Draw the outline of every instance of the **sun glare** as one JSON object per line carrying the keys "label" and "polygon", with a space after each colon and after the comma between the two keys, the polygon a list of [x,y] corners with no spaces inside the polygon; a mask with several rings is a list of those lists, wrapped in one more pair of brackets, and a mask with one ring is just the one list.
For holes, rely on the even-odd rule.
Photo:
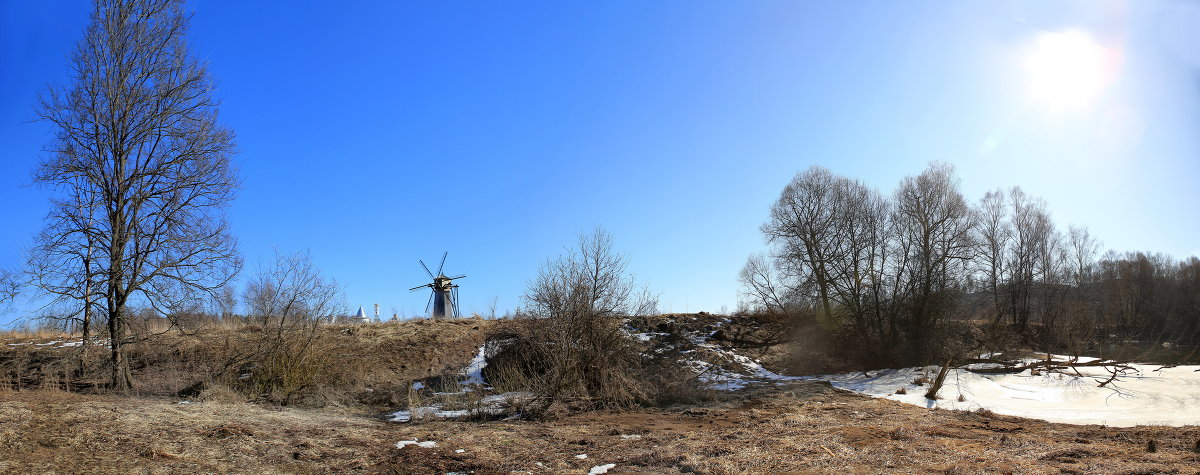
{"label": "sun glare", "polygon": [[1069,31],[1060,33],[1047,33],[1038,37],[1024,64],[1027,73],[1030,92],[1037,101],[1055,110],[1084,107],[1091,103],[1109,81],[1108,52],[1082,31]]}

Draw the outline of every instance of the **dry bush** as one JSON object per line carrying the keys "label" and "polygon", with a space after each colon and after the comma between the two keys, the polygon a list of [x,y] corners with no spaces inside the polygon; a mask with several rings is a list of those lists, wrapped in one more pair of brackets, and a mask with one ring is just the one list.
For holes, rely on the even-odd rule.
{"label": "dry bush", "polygon": [[625,257],[615,252],[611,235],[597,228],[590,234],[580,236],[577,245],[565,254],[544,264],[524,297],[527,309],[519,314],[511,334],[498,335],[496,353],[492,361],[494,384],[505,388],[532,392],[549,406],[618,407],[652,402],[664,392],[663,375],[679,374],[683,371],[661,371],[663,362],[644,358],[639,345],[621,329],[621,315],[633,314],[655,305],[634,295],[634,282],[625,274],[627,262]]}
{"label": "dry bush", "polygon": [[594,320],[582,325],[576,322],[526,317],[520,320],[513,333],[506,335],[502,351],[489,363],[489,381],[499,390],[531,391],[549,402],[590,402],[604,406],[626,406],[650,401],[652,397],[642,371],[640,353],[632,340],[620,331],[619,320]]}
{"label": "dry bush", "polygon": [[[667,404],[692,402],[707,398],[709,393],[695,386],[690,372],[669,355],[644,354],[641,345],[621,330],[621,319],[616,317],[588,320],[586,324],[552,319],[525,317],[515,321],[512,326],[490,340],[495,349],[484,371],[485,378],[498,391],[526,391],[536,394],[542,410],[577,409],[604,407],[623,407],[642,404]],[[528,412],[537,412],[538,407],[530,407]]]}

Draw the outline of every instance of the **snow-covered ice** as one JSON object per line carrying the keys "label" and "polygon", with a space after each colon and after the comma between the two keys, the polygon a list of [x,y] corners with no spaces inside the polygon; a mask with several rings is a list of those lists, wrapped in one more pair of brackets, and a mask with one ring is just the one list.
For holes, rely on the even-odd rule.
{"label": "snow-covered ice", "polygon": [[587,475],[595,475],[606,474],[610,469],[615,468],[616,465],[613,463],[608,463],[610,464],[605,464],[591,467]]}
{"label": "snow-covered ice", "polygon": [[[1077,371],[1051,372],[1043,371],[1035,377],[1029,370],[1013,374],[982,374],[960,369],[950,371],[936,401],[923,397],[929,386],[914,384],[914,380],[924,375],[931,379],[938,371],[938,366],[875,371],[866,376],[862,372],[817,376],[813,378],[831,382],[834,387],[921,406],[957,410],[985,409],[1001,414],[1075,424],[1099,424],[1111,426],[1164,425],[1171,426],[1200,425],[1200,366],[1163,367],[1159,365],[1131,364],[1133,370],[1102,388],[1097,386],[1112,375],[1102,367],[1079,367]],[[895,394],[902,387],[907,394]]]}

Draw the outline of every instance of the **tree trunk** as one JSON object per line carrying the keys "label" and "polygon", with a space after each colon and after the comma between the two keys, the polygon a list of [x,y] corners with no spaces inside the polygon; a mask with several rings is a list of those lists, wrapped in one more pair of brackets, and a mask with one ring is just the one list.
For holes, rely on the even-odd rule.
{"label": "tree trunk", "polygon": [[115,391],[125,394],[129,394],[132,384],[132,380],[126,353],[123,343],[125,333],[124,322],[118,311],[109,313],[109,325],[110,347],[111,351],[110,358],[112,370],[111,377],[111,388]]}
{"label": "tree trunk", "polygon": [[934,400],[938,398],[937,394],[943,385],[944,381],[953,362],[952,358],[948,358],[942,367],[930,388],[925,395],[926,399]]}
{"label": "tree trunk", "polygon": [[84,306],[83,313],[81,342],[80,347],[80,369],[81,373],[85,373],[87,367],[90,338],[90,332],[92,305],[92,289],[91,256],[93,247],[89,237],[89,243],[87,247],[87,253],[83,262],[85,279],[84,288]]}

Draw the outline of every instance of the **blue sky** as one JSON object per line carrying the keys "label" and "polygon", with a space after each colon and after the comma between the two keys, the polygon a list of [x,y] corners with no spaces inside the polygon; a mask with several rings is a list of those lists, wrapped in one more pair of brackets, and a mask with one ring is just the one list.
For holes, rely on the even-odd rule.
{"label": "blue sky", "polygon": [[[209,62],[224,123],[237,132],[243,189],[230,214],[250,274],[274,252],[310,251],[319,268],[345,286],[348,304],[408,315],[422,314],[427,295],[406,289],[426,282],[416,260],[435,261],[448,250],[447,272],[465,273],[461,291],[464,310],[483,313],[495,297],[501,312],[514,306],[539,265],[596,224],[610,230],[639,280],[660,291],[663,311],[715,311],[736,306],[736,275],[747,256],[764,248],[759,230],[770,204],[795,173],[816,163],[885,191],[934,160],[956,164],[965,194],[973,201],[989,189],[1017,185],[1047,200],[1058,225],[1084,224],[1113,249],[1200,255],[1200,19],[1200,4],[1180,2],[753,2],[637,1],[514,3],[478,2],[246,2],[190,1],[192,53]],[[30,175],[51,135],[47,124],[30,122],[38,91],[67,79],[67,59],[89,18],[86,1],[0,2],[0,266],[16,268],[47,210],[47,191],[30,186]],[[1069,76],[1064,95],[1087,90],[1087,96],[1066,106],[1035,92],[1041,66],[1030,66],[1045,38],[1069,33],[1084,36],[1103,63],[1095,74]]]}

